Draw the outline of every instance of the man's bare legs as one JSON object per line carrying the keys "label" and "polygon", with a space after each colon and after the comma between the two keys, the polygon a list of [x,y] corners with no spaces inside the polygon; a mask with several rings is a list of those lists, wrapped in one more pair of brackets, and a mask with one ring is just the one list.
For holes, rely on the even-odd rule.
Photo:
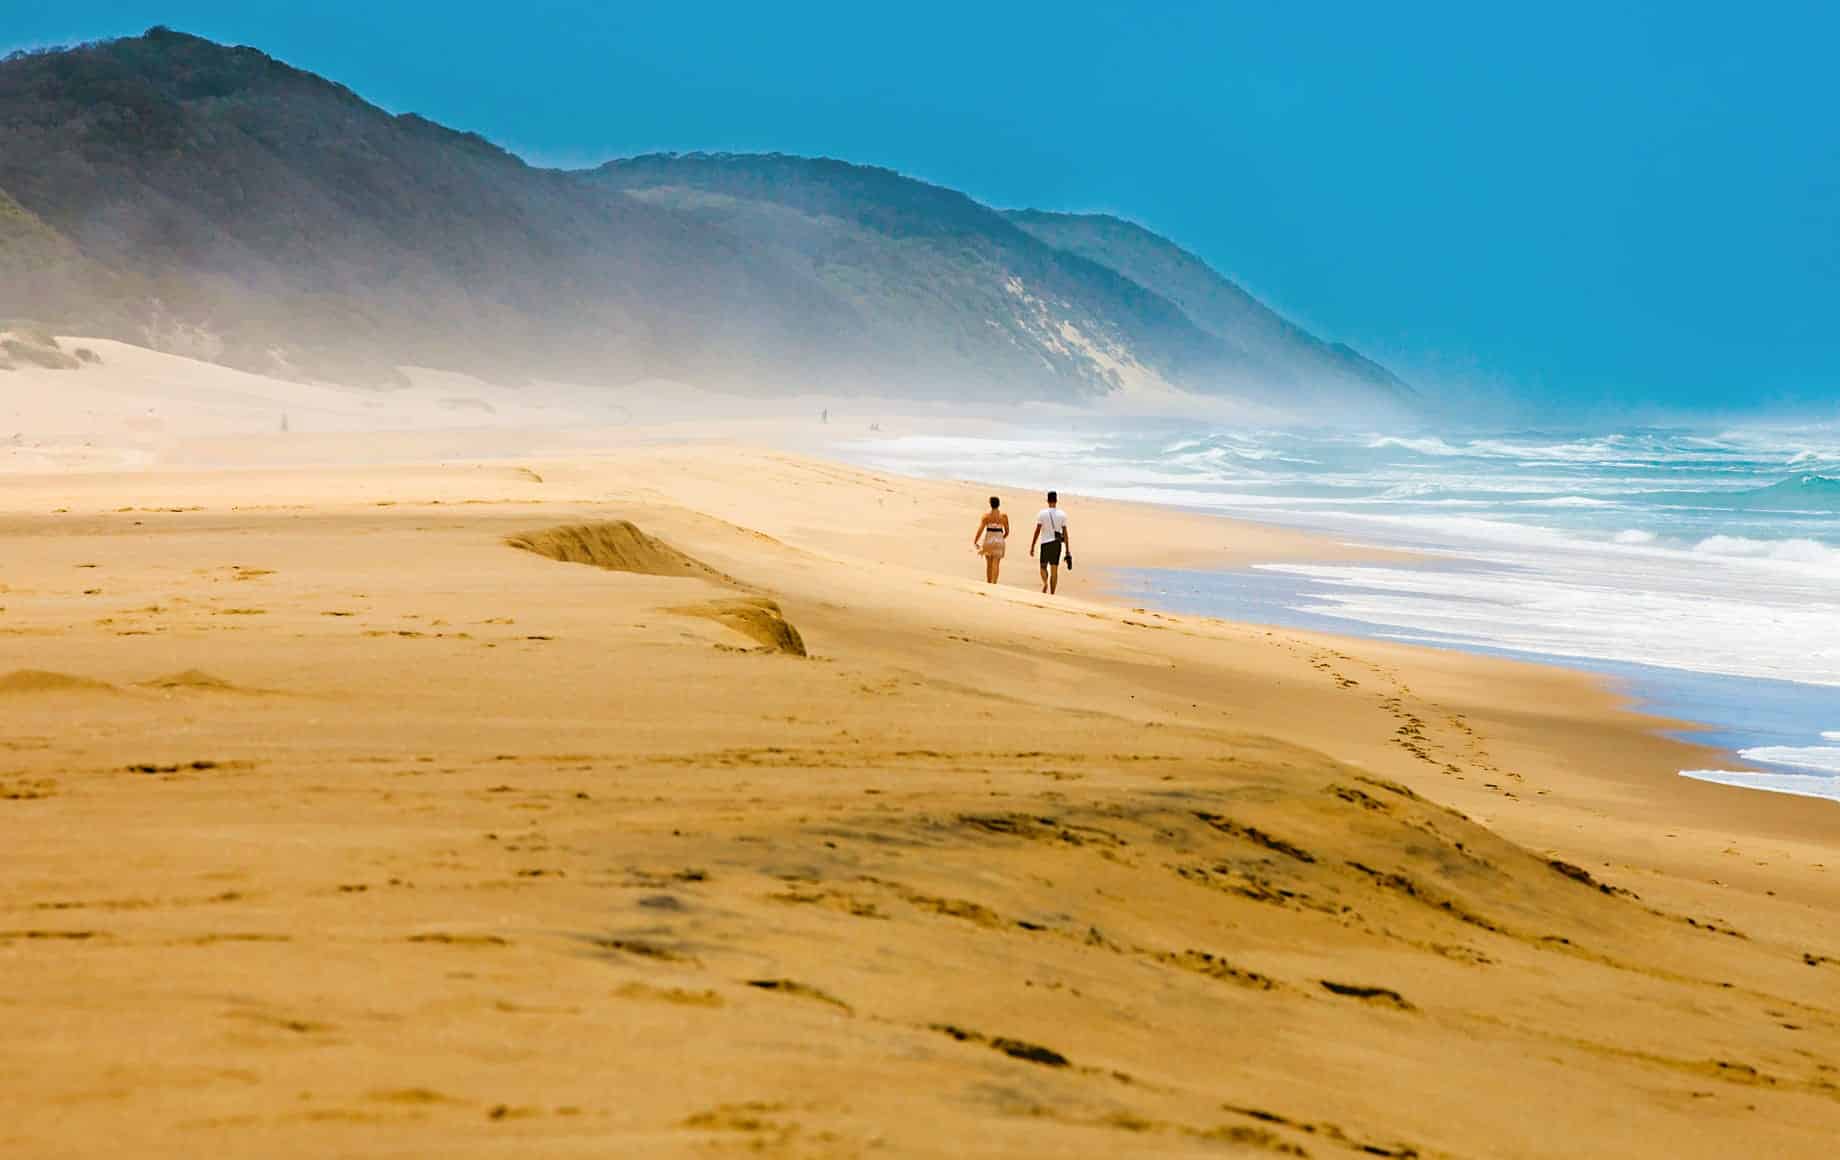
{"label": "man's bare legs", "polygon": [[1047,506],[1038,514],[1030,545],[1030,554],[1035,557],[1039,546],[1038,560],[1043,594],[1055,594],[1058,588],[1058,567],[1067,544],[1066,517],[1058,511],[1058,493],[1051,490],[1046,494]]}

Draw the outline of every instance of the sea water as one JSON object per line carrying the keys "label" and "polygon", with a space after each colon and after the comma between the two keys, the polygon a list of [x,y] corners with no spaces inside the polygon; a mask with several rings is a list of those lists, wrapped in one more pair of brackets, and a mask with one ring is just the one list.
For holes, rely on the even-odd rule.
{"label": "sea water", "polygon": [[1418,563],[1273,563],[1245,571],[1193,572],[1133,568],[1129,560],[1107,560],[1103,544],[1082,541],[1082,565],[1112,567],[1120,588],[1135,599],[1176,610],[1482,651],[1583,666],[1613,676],[1655,712],[1705,723],[1699,738],[1735,751],[1751,769],[1681,771],[1704,780],[1840,800],[1840,428],[1751,426],[1709,430],[1651,428],[1612,432],[1522,431],[1421,434],[1196,429],[1161,420],[1135,424],[1031,423],[1032,438],[911,437],[853,442],[840,450],[860,462],[913,474],[994,480],[1029,488],[1171,504],[1307,529],[1342,541],[1412,549]]}

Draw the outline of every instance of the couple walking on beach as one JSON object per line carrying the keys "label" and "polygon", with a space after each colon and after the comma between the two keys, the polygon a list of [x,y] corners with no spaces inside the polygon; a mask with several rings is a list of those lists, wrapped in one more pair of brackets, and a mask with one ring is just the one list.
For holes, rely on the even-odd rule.
{"label": "couple walking on beach", "polygon": [[[1051,594],[1057,591],[1059,570],[1063,560],[1070,571],[1073,566],[1067,516],[1059,509],[1057,491],[1049,491],[1046,495],[1047,506],[1038,513],[1030,545],[1030,554],[1034,557],[1038,548],[1042,592]],[[973,544],[985,559],[987,583],[996,584],[1010,531],[1010,522],[1007,513],[1002,512],[1000,497],[992,496],[989,500],[989,511],[980,517]]]}

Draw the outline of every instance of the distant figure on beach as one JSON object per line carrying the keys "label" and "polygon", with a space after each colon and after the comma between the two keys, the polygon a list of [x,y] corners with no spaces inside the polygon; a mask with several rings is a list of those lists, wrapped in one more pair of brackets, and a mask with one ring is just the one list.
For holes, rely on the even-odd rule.
{"label": "distant figure on beach", "polygon": [[989,511],[980,517],[977,531],[974,537],[974,546],[982,555],[985,562],[987,583],[994,584],[998,582],[1001,561],[1005,555],[1007,538],[1010,531],[1009,516],[1000,510],[1000,498],[992,495],[989,499]]}
{"label": "distant figure on beach", "polygon": [[821,424],[828,425],[828,408],[821,409]]}
{"label": "distant figure on beach", "polygon": [[1059,568],[1064,556],[1068,569],[1072,568],[1071,546],[1066,515],[1058,507],[1057,491],[1049,491],[1046,496],[1047,506],[1038,514],[1030,548],[1031,554],[1035,554],[1038,543],[1042,592],[1052,594],[1057,591]]}

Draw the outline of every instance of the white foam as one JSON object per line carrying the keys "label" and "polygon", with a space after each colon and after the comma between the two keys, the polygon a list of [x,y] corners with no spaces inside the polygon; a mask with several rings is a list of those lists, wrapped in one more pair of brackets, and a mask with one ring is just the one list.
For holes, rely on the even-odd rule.
{"label": "white foam", "polygon": [[[1744,593],[1731,577],[1697,576],[1701,591],[1680,583],[1677,564],[1664,558],[1620,574],[1603,567],[1601,556],[1585,558],[1599,570],[1556,576],[1506,567],[1471,570],[1344,565],[1267,564],[1262,569],[1306,578],[1300,610],[1387,629],[1436,634],[1453,643],[1590,660],[1627,662],[1708,673],[1840,685],[1840,603],[1810,599],[1807,593],[1769,600],[1770,592]],[[1681,554],[1654,550],[1662,558]]]}
{"label": "white foam", "polygon": [[1821,735],[1824,740],[1835,741],[1840,741],[1840,731],[1824,731]]}
{"label": "white foam", "polygon": [[1728,460],[1742,458],[1745,452],[1716,440],[1613,434],[1600,437],[1543,442],[1496,438],[1476,438],[1458,445],[1436,436],[1396,436],[1370,435],[1364,445],[1371,450],[1395,448],[1438,457],[1513,461],[1524,464],[1648,465]]}
{"label": "white foam", "polygon": [[1840,573],[1840,551],[1810,539],[1761,540],[1727,535],[1715,535],[1701,540],[1694,548],[1695,552],[1714,555],[1773,560],[1831,568]]}
{"label": "white foam", "polygon": [[1472,453],[1524,461],[1581,462],[1596,464],[1627,461],[1632,451],[1641,452],[1643,448],[1632,448],[1629,440],[1620,434],[1599,439],[1571,441],[1547,444],[1533,444],[1502,440],[1475,440],[1467,446]]}
{"label": "white foam", "polygon": [[1840,801],[1840,779],[1801,774],[1783,774],[1720,770],[1680,770],[1680,775],[1698,780],[1748,789]]}
{"label": "white foam", "polygon": [[1783,479],[1789,459],[1840,459],[1840,425],[1745,429],[1700,436],[1651,431],[1578,436],[1285,433],[1250,426],[1208,431],[1076,429],[1064,432],[1024,427],[1032,437],[1006,438],[998,428],[960,439],[922,436],[864,441],[855,448],[877,466],[1248,515],[1347,539],[1418,549],[1443,566],[1392,569],[1347,565],[1277,568],[1304,580],[1294,605],[1384,634],[1606,662],[1626,662],[1710,673],[1840,686],[1840,547],[1816,541],[1826,525],[1679,501],[1679,494],[1752,491]]}
{"label": "white foam", "polygon": [[1623,506],[1615,501],[1575,495],[1568,495],[1547,498],[1512,501],[1518,506],[1565,508],[1614,507]]}
{"label": "white foam", "polygon": [[1417,438],[1384,436],[1376,437],[1366,445],[1369,449],[1398,448],[1415,451],[1422,454],[1442,456],[1459,456],[1465,454],[1463,450],[1446,443],[1443,439],[1435,437]]}
{"label": "white foam", "polygon": [[1739,750],[1739,757],[1762,764],[1775,765],[1811,772],[1840,775],[1840,748],[1826,747],[1763,746]]}
{"label": "white foam", "polygon": [[1436,514],[1399,515],[1386,512],[1351,511],[1344,514],[1345,521],[1389,529],[1411,547],[1444,549],[1453,551],[1495,545],[1521,548],[1562,549],[1575,543],[1573,538],[1560,531],[1542,526],[1476,516]]}

